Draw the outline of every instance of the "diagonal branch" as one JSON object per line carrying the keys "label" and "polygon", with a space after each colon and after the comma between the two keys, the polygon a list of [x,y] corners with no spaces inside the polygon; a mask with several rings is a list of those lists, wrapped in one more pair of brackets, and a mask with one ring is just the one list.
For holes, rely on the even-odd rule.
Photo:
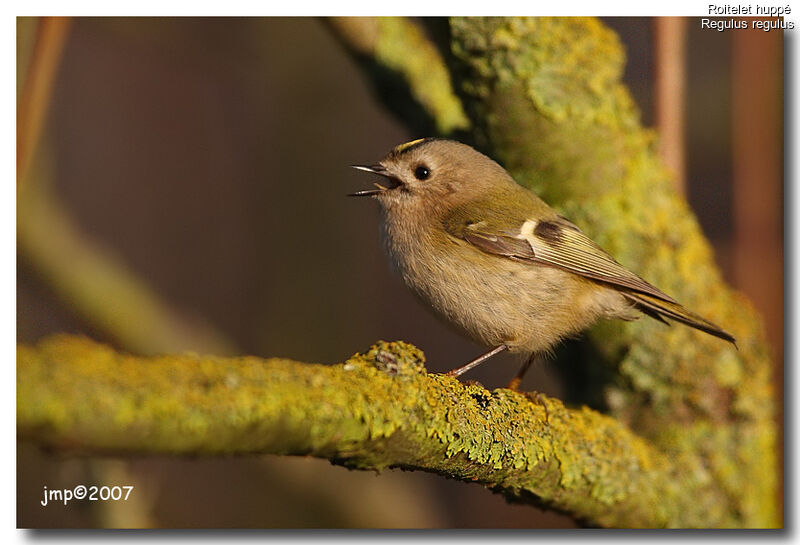
{"label": "diagonal branch", "polygon": [[[422,352],[408,344],[381,342],[341,364],[330,366],[304,364],[283,359],[235,358],[189,355],[143,358],[123,354],[84,338],[61,335],[42,341],[37,347],[18,347],[18,434],[41,444],[93,453],[132,453],[213,454],[266,453],[318,456],[359,470],[397,467],[429,471],[460,480],[478,482],[512,499],[560,509],[593,523],[611,526],[687,526],[735,524],[726,513],[724,496],[699,473],[684,474],[696,461],[668,458],[610,418],[586,408],[567,409],[556,399],[534,400],[503,388],[492,391],[443,376],[426,374]],[[712,512],[697,510],[697,505],[714,506]]]}
{"label": "diagonal branch", "polygon": [[[603,388],[610,413],[666,453],[683,453],[703,460],[700,468],[729,496],[731,509],[744,526],[776,525],[780,515],[777,507],[774,402],[769,354],[759,316],[745,299],[726,285],[697,221],[682,197],[675,192],[670,175],[657,156],[654,133],[641,127],[638,110],[621,80],[625,59],[618,37],[598,20],[589,18],[452,18],[455,79],[476,128],[476,138],[525,185],[536,190],[624,264],[695,311],[734,333],[740,349],[680,326],[668,328],[650,319],[632,323],[606,322],[591,330],[589,337],[615,376],[608,385],[591,384],[595,390]],[[580,380],[600,364],[596,357],[567,380]]]}
{"label": "diagonal branch", "polygon": [[448,134],[467,129],[469,122],[458,98],[453,91],[449,72],[439,51],[417,24],[404,17],[332,17],[324,20],[338,38],[360,63],[363,69],[371,76],[376,92],[390,110],[394,111],[402,121],[422,137],[434,131],[442,134]]}
{"label": "diagonal branch", "polygon": [[18,194],[17,241],[19,255],[57,294],[94,327],[105,333],[122,346],[138,353],[151,354],[192,349],[226,354],[235,353],[232,341],[202,319],[174,309],[166,302],[145,282],[121,263],[116,255],[85,235],[54,195],[47,175],[30,176]]}

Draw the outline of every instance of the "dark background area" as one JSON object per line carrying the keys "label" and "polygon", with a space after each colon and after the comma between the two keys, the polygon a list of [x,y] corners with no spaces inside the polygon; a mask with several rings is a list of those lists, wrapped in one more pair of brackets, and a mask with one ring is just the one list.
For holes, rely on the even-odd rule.
{"label": "dark background area", "polygon": [[[314,18],[118,18],[78,18],[73,21],[54,88],[43,140],[58,197],[86,235],[106,248],[170,304],[188,314],[202,317],[235,342],[238,353],[325,363],[339,362],[379,339],[411,341],[426,352],[429,371],[446,371],[478,355],[482,348],[452,332],[424,310],[390,271],[379,242],[377,204],[344,196],[368,185],[368,179],[346,165],[375,162],[395,145],[425,135],[411,134],[373,99],[368,82],[321,21]],[[150,526],[161,527],[572,527],[570,518],[510,504],[483,488],[421,473],[390,471],[380,474],[352,472],[317,459],[265,457],[197,459],[154,457],[103,460],[60,456],[21,442],[18,452],[18,525],[24,527]],[[732,33],[705,31],[690,22],[687,108],[688,195],[727,279],[735,285],[733,262],[734,243],[731,69]],[[17,340],[29,344],[53,332],[83,333],[97,340],[114,343],[66,306],[26,262],[19,259],[17,273]],[[644,125],[652,125],[653,87],[652,20],[644,18],[608,18],[604,21],[618,32],[629,56],[625,80],[641,109]],[[94,474],[136,485],[136,501],[115,506],[38,506],[43,484],[53,489],[90,481]],[[505,385],[517,369],[514,358],[500,357],[467,376],[491,388]],[[523,386],[560,397],[564,391],[553,362],[544,362],[528,375]],[[774,317],[769,335],[781,352],[782,308],[761,308]]]}

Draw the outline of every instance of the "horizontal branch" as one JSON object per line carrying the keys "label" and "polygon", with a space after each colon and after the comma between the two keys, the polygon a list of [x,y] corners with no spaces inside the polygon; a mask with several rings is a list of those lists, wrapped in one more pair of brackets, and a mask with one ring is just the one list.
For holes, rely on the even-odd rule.
{"label": "horizontal branch", "polygon": [[[341,364],[328,366],[252,357],[225,358],[190,354],[145,358],[122,354],[85,338],[61,335],[41,341],[36,347],[19,346],[17,360],[17,415],[19,436],[44,445],[88,453],[165,453],[198,455],[257,453],[309,455],[328,459],[354,469],[380,469],[391,467],[425,470],[464,481],[481,483],[513,500],[559,509],[598,526],[728,526],[726,501],[695,460],[667,457],[611,418],[586,408],[568,409],[557,399],[525,395],[504,389],[490,390],[440,375],[425,373],[423,353],[403,342],[381,342]],[[715,505],[716,512],[702,512],[697,506]]]}

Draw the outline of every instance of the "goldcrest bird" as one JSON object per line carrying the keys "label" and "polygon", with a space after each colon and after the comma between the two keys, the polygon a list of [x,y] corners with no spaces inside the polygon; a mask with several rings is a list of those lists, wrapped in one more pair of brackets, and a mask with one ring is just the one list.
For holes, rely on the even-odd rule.
{"label": "goldcrest bird", "polygon": [[535,194],[516,183],[501,165],[467,145],[447,139],[426,138],[399,145],[376,165],[353,167],[385,178],[373,188],[351,195],[375,197],[382,208],[382,234],[389,256],[406,285],[441,317],[477,342],[493,349],[449,374],[456,377],[504,350],[530,355],[509,387],[516,388],[535,355],[546,352],[562,339],[576,334],[602,318],[635,319],[642,313],[666,323],[667,317],[733,343],[735,339],[721,328],[682,307],[678,302],[618,263],[571,222],[558,214]]}

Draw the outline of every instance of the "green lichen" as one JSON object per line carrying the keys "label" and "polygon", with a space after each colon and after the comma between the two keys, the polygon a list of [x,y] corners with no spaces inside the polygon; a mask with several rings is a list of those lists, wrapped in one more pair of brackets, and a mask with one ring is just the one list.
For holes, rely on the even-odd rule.
{"label": "green lichen", "polygon": [[699,314],[724,327],[738,339],[738,349],[722,341],[680,325],[667,327],[653,320],[600,324],[588,336],[619,377],[615,384],[607,387],[606,398],[613,415],[672,456],[699,456],[730,501],[731,514],[743,526],[770,526],[778,524],[774,412],[769,360],[760,321],[750,304],[726,286],[713,260],[713,254],[687,204],[673,191],[670,176],[656,155],[654,133],[640,127],[638,111],[620,80],[625,56],[617,37],[598,20],[577,18],[455,18],[451,20],[457,87],[476,128],[475,141],[506,166],[520,183],[532,189],[578,225],[621,262]]}

